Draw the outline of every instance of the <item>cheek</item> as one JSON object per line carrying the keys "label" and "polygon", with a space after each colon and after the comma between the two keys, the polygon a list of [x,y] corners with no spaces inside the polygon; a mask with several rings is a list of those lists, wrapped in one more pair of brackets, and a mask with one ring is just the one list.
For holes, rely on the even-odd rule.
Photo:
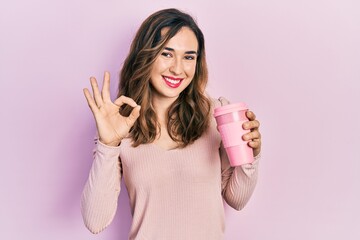
{"label": "cheek", "polygon": [[162,61],[159,59],[158,59],[153,63],[151,72],[156,74],[157,73],[163,69],[162,65],[163,67],[163,65]]}
{"label": "cheek", "polygon": [[169,61],[165,61],[160,59],[156,61],[155,64],[155,68],[159,71],[163,71],[167,69],[168,67],[169,69]]}
{"label": "cheek", "polygon": [[184,69],[187,75],[189,76],[193,76],[195,73],[196,68],[196,64],[188,64],[184,66]]}

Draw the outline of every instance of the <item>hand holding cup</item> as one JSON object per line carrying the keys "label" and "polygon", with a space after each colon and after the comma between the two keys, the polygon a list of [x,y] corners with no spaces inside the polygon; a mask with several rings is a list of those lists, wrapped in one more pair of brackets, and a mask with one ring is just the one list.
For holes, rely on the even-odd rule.
{"label": "hand holding cup", "polygon": [[245,103],[241,102],[236,104],[231,104],[219,107],[214,110],[214,114],[224,147],[229,158],[230,166],[237,166],[253,162],[255,157],[260,151],[261,142],[259,130],[258,132],[259,123],[256,119],[255,115],[250,111]]}
{"label": "hand holding cup", "polygon": [[243,129],[248,130],[250,130],[250,132],[243,135],[242,138],[246,141],[248,141],[248,146],[252,148],[253,150],[253,155],[256,156],[261,152],[261,134],[259,130],[260,125],[260,121],[256,120],[256,116],[252,111],[248,111],[247,110],[246,115],[249,120],[249,121],[243,123]]}

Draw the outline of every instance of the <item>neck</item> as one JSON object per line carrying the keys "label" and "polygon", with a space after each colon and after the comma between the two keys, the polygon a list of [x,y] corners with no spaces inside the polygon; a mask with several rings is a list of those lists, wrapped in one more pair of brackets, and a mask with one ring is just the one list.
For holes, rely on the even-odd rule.
{"label": "neck", "polygon": [[153,96],[152,103],[154,107],[158,120],[162,127],[167,125],[167,120],[168,112],[169,108],[171,105],[177,98],[161,98]]}

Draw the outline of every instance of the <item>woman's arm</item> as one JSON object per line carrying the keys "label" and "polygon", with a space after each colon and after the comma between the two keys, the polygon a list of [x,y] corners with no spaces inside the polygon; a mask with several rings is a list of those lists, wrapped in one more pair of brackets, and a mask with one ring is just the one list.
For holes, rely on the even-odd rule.
{"label": "woman's arm", "polygon": [[[230,166],[229,160],[223,145],[221,144],[220,151],[222,183],[222,194],[226,202],[232,207],[237,210],[241,210],[246,205],[253,193],[257,182],[258,172],[258,167],[260,158],[261,146],[261,136],[259,129],[260,124],[253,112],[247,110],[246,116],[250,120],[242,125],[244,129],[250,130],[250,132],[242,136],[244,140],[249,141],[248,144],[253,150],[254,156],[254,161],[255,162],[234,167]],[[219,100],[222,106],[229,104],[228,100],[221,97]]]}
{"label": "woman's arm", "polygon": [[230,166],[229,161],[224,148],[222,146],[220,149],[220,154],[222,162],[221,164],[222,168],[222,194],[226,202],[233,208],[237,210],[241,210],[247,203],[252,195],[256,185],[258,176],[258,166],[260,158],[260,154],[256,157],[253,163],[245,164],[240,166],[232,167]]}
{"label": "woman's arm", "polygon": [[[94,153],[94,159],[87,183],[84,188],[81,201],[81,207],[84,223],[91,232],[98,233],[107,227],[111,222],[116,212],[121,180],[121,162],[119,158],[120,144],[122,139],[128,135],[129,131],[139,116],[140,112],[140,106],[132,99],[122,95],[113,102],[110,97],[110,74],[105,71],[102,90],[100,91],[97,81],[94,77],[90,78],[93,96],[86,87],[83,91],[88,104],[95,118],[99,140],[95,139],[96,147]],[[124,104],[130,105],[133,109],[129,116],[122,116],[119,111]]]}
{"label": "woman's arm", "polygon": [[95,141],[96,145],[94,152],[94,160],[90,171],[89,176],[84,188],[81,199],[81,211],[85,225],[94,234],[98,233],[105,229],[112,221],[115,215],[117,208],[118,197],[120,192],[122,171],[121,168],[121,162],[119,158],[119,147],[113,147],[105,145],[96,139]]}

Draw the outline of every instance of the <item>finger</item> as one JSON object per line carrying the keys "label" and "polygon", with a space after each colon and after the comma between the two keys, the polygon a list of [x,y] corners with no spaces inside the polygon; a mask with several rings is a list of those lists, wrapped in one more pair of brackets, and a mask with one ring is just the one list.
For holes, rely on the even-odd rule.
{"label": "finger", "polygon": [[88,104],[90,108],[93,113],[94,114],[98,112],[99,110],[92,96],[91,95],[90,91],[86,88],[84,89],[83,90],[84,94]]}
{"label": "finger", "polygon": [[255,113],[251,112],[253,111],[248,110],[247,112],[246,110],[246,116],[250,121],[255,120],[256,116]]}
{"label": "finger", "polygon": [[260,139],[261,137],[261,135],[259,131],[255,131],[247,133],[242,136],[243,140],[248,141],[254,140],[256,139]]}
{"label": "finger", "polygon": [[256,149],[261,147],[261,142],[255,141],[250,141],[249,143],[248,141],[248,146],[252,147],[250,148],[255,148]]}
{"label": "finger", "polygon": [[133,99],[122,95],[123,96],[121,96],[114,101],[114,105],[115,104],[120,107],[121,106],[124,104],[127,104],[131,106],[131,107],[135,107],[138,106],[136,102]]}
{"label": "finger", "polygon": [[104,74],[103,84],[102,93],[102,98],[104,102],[111,102],[110,95],[110,76],[109,72],[106,71]]}
{"label": "finger", "polygon": [[129,127],[132,127],[137,119],[140,115],[140,112],[141,106],[139,105],[135,107],[127,118],[126,117],[126,122]]}
{"label": "finger", "polygon": [[103,105],[103,101],[101,96],[100,93],[97,81],[96,80],[94,77],[91,77],[90,80],[94,96],[94,97],[96,104],[99,108]]}
{"label": "finger", "polygon": [[244,123],[243,124],[243,129],[245,130],[256,129],[260,127],[260,122],[257,120],[251,120],[253,121],[248,121]]}

